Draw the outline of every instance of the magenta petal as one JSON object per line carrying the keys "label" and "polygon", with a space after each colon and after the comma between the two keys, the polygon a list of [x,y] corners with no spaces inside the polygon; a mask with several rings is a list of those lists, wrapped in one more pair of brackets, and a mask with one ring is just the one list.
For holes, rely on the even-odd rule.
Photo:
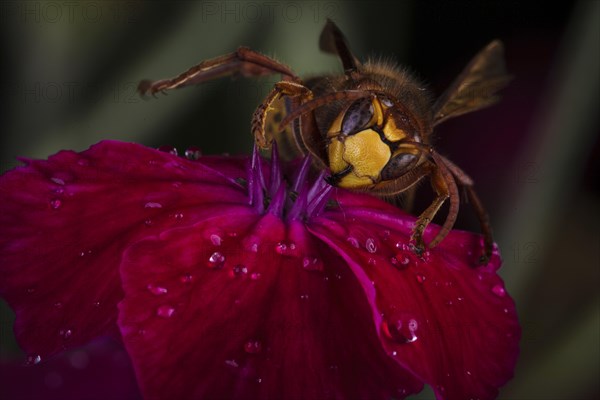
{"label": "magenta petal", "polygon": [[[439,399],[495,398],[498,388],[507,382],[512,376],[517,357],[520,332],[514,304],[496,272],[502,262],[496,253],[486,267],[476,267],[482,240],[478,236],[464,232],[453,231],[439,246],[429,251],[421,258],[415,255],[408,243],[412,218],[391,207],[380,205],[375,212],[365,207],[371,200],[358,201],[364,196],[347,195],[338,201],[345,214],[327,213],[321,218],[311,221],[310,230],[342,255],[359,280],[372,307],[372,320],[379,333],[381,344],[398,363],[432,386]],[[436,226],[426,232],[429,238],[435,235]]]}
{"label": "magenta petal", "polygon": [[83,347],[65,352],[47,361],[37,365],[23,366],[21,362],[0,362],[0,398],[7,400],[31,400],[35,399],[54,400],[72,400],[76,399],[97,400],[117,399],[136,400],[141,398],[128,355],[122,347],[113,341],[104,339],[95,341]]}
{"label": "magenta petal", "polygon": [[[65,348],[82,344],[99,335],[116,332],[117,302],[123,297],[118,269],[123,251],[133,242],[172,227],[190,225],[199,214],[211,211],[198,205],[233,201],[242,202],[245,198],[244,191],[229,178],[198,162],[193,162],[138,145],[111,141],[104,141],[81,153],[62,151],[45,161],[28,161],[26,166],[16,168],[0,177],[0,270],[0,295],[7,300],[16,313],[15,331],[21,346],[34,358],[47,356]],[[231,160],[228,164],[229,173],[236,169],[244,177],[243,163]]]}
{"label": "magenta petal", "polygon": [[274,216],[239,212],[234,215],[224,210],[189,228],[171,230],[157,237],[141,241],[127,250],[121,269],[125,298],[120,304],[119,323],[125,344],[132,358],[142,391],[150,399],[355,399],[379,399],[402,398],[421,389],[422,384],[386,354],[370,321],[371,310],[357,280],[336,254],[309,234],[303,224],[294,221],[286,225]]}

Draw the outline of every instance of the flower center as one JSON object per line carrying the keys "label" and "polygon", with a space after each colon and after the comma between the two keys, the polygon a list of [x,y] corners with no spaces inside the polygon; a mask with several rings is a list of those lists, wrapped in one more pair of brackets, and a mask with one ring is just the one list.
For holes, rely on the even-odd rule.
{"label": "flower center", "polygon": [[321,213],[327,205],[331,205],[330,197],[333,189],[325,180],[326,171],[322,171],[312,183],[308,177],[311,163],[311,156],[306,156],[301,165],[295,172],[294,177],[290,180],[284,176],[276,145],[273,143],[269,168],[265,165],[256,146],[255,146],[248,170],[248,178],[247,185],[250,204],[260,213],[270,213],[284,220],[306,220]]}

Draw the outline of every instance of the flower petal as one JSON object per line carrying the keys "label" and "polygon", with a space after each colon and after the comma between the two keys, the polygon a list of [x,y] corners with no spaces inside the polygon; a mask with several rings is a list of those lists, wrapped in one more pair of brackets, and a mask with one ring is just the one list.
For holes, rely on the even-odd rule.
{"label": "flower petal", "polygon": [[[421,389],[423,385],[391,359],[380,345],[375,329],[369,322],[371,311],[357,280],[333,251],[309,235],[302,223],[294,222],[287,225],[273,215],[257,216],[250,207],[247,213],[222,211],[189,228],[171,230],[157,237],[141,241],[127,250],[121,269],[125,298],[120,304],[119,323],[125,344],[132,358],[143,394],[150,399],[191,398],[265,399],[347,399],[360,398],[379,399],[402,398]],[[209,234],[216,226],[222,229],[220,234]]]}
{"label": "flower petal", "polygon": [[20,363],[3,361],[0,365],[0,394],[3,399],[20,400],[42,399],[49,400],[81,399],[92,400],[121,399],[134,400],[141,399],[129,358],[124,349],[113,341],[104,339],[95,341],[84,347],[72,350],[52,358],[47,362],[29,366],[24,366]]}
{"label": "flower petal", "polygon": [[[205,165],[137,145],[106,140],[81,153],[62,151],[46,160],[26,161],[26,166],[16,168],[0,177],[0,268],[2,274],[0,293],[16,312],[15,331],[21,346],[34,358],[47,356],[65,348],[82,344],[99,335],[116,332],[117,303],[123,295],[118,270],[123,251],[132,243],[141,238],[158,234],[161,230],[192,224],[197,215],[211,211],[198,205],[245,200],[245,191],[230,178],[206,166],[212,164],[210,158]],[[245,176],[242,162],[231,160],[229,170],[238,169],[240,176]]]}
{"label": "flower petal", "polygon": [[[340,253],[358,278],[372,306],[372,320],[379,333],[381,344],[398,363],[432,386],[438,399],[495,398],[498,388],[511,378],[517,357],[520,333],[514,303],[505,290],[502,281],[496,273],[501,262],[497,252],[486,267],[476,266],[482,239],[470,233],[454,231],[437,247],[426,252],[422,258],[416,256],[408,244],[413,218],[390,206],[378,205],[376,210],[367,209],[370,199],[362,200],[363,195],[339,193],[338,201],[344,213],[327,212],[311,222],[310,231]],[[434,237],[439,227],[431,226],[424,235],[429,239]]]}

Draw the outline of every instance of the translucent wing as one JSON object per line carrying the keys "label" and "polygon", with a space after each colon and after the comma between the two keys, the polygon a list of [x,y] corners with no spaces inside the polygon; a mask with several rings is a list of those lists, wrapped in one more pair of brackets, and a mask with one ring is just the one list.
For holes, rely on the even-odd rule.
{"label": "translucent wing", "polygon": [[504,59],[504,48],[502,42],[494,40],[476,55],[452,84],[438,99],[434,105],[434,126],[450,118],[480,109],[493,104],[499,99],[497,92],[508,84],[511,78],[506,71]]}

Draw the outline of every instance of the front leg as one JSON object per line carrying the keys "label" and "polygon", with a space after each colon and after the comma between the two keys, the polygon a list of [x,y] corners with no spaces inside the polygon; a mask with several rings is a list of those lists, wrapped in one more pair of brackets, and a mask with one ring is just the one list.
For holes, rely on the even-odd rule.
{"label": "front leg", "polygon": [[474,182],[461,168],[443,156],[440,156],[445,164],[458,182],[466,191],[467,197],[477,215],[484,238],[484,253],[480,259],[480,264],[487,264],[492,254],[493,248],[493,235],[489,216],[474,189]]}
{"label": "front leg", "polygon": [[284,80],[288,80],[300,82],[300,78],[294,74],[289,67],[267,56],[245,47],[240,47],[235,52],[225,55],[204,61],[190,68],[186,71],[173,78],[154,81],[144,80],[139,83],[138,90],[142,95],[150,94],[155,96],[155,93],[201,83],[226,76],[239,75],[246,77],[256,77],[280,73]]}
{"label": "front leg", "polygon": [[298,98],[300,103],[307,101],[313,98],[313,94],[311,90],[299,83],[288,81],[279,81],[274,87],[262,103],[258,106],[253,115],[251,126],[251,131],[259,147],[264,149],[270,147],[272,138],[267,138],[265,126],[268,112],[273,110],[272,105],[275,101],[284,96]]}
{"label": "front leg", "polygon": [[459,206],[459,199],[457,186],[454,178],[444,162],[443,158],[433,151],[430,151],[430,155],[434,162],[430,177],[431,184],[437,196],[429,207],[421,214],[416,222],[411,238],[414,242],[418,253],[420,253],[424,250],[425,246],[422,236],[426,228],[436,214],[446,199],[450,199],[450,208],[445,221],[435,238],[429,243],[428,247],[433,248],[445,238],[452,228],[457,218]]}

